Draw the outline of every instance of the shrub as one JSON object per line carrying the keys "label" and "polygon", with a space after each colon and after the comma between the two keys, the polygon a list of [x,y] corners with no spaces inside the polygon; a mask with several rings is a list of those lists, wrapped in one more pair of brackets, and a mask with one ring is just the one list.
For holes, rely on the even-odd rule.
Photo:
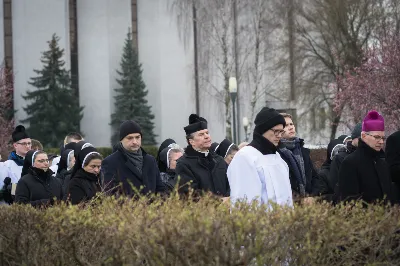
{"label": "shrub", "polygon": [[197,202],[179,200],[175,195],[165,200],[153,199],[151,203],[145,198],[138,200],[104,198],[86,206],[67,206],[63,204],[44,210],[38,210],[28,206],[0,207],[0,259],[8,265],[186,265],[379,265],[400,265],[399,235],[400,211],[397,207],[390,208],[379,206],[363,209],[359,204],[352,208],[341,206],[333,207],[327,204],[318,204],[311,206],[296,206],[294,210],[276,207],[273,211],[266,212],[262,207],[242,205],[231,211],[217,200],[210,197],[203,198]]}

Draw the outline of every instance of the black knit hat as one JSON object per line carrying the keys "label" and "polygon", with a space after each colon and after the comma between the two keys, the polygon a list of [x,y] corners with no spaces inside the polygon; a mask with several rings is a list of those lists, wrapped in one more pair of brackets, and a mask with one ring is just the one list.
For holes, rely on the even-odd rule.
{"label": "black knit hat", "polygon": [[21,125],[18,125],[15,129],[12,134],[12,139],[14,143],[19,141],[23,139],[29,138],[29,136],[26,131],[25,127]]}
{"label": "black knit hat", "polygon": [[141,135],[142,135],[142,131],[140,125],[136,122],[132,120],[126,120],[128,121],[124,121],[120,126],[120,140],[124,139],[127,135],[131,134],[138,133]]}
{"label": "black knit hat", "polygon": [[282,124],[284,128],[286,124],[284,117],[278,112],[275,109],[271,108],[265,107],[261,109],[261,110],[256,116],[254,123],[255,125],[254,132],[256,132],[260,134],[262,134],[271,129],[275,126],[281,124]]}
{"label": "black knit hat", "polygon": [[201,117],[200,117],[196,114],[191,114],[189,117],[189,125],[185,127],[184,128],[186,135],[188,135],[196,132],[202,130],[207,129],[207,120]]}
{"label": "black knit hat", "polygon": [[224,139],[218,146],[215,151],[217,154],[224,158],[226,157],[228,152],[230,149],[234,144],[230,140],[226,139]]}

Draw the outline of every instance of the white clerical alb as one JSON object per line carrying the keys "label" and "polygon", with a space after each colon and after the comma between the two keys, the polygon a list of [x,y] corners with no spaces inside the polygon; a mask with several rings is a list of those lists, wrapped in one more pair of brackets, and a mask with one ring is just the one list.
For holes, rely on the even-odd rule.
{"label": "white clerical alb", "polygon": [[232,204],[241,199],[245,199],[249,203],[254,200],[258,200],[263,204],[274,202],[280,205],[293,206],[292,193],[289,177],[289,169],[285,161],[280,157],[279,153],[263,155],[262,153],[252,146],[246,146],[237,153],[230,164],[227,173],[231,191],[230,196]]}

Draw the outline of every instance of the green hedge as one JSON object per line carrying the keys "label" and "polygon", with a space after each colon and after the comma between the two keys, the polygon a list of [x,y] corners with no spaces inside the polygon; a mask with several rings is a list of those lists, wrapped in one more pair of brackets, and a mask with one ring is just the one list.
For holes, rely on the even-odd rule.
{"label": "green hedge", "polygon": [[[143,146],[143,149],[149,154],[155,157],[157,156],[158,148],[157,146]],[[108,156],[112,153],[112,148],[108,147],[96,147],[98,151],[102,154],[104,158]],[[45,149],[47,153],[57,154],[61,153],[60,152],[59,148],[48,148],[50,149]]]}
{"label": "green hedge", "polygon": [[166,200],[154,199],[151,204],[145,199],[134,201],[123,199],[115,200],[111,198],[101,199],[87,207],[62,205],[44,210],[38,210],[28,206],[0,207],[0,259],[4,265],[400,265],[400,208],[387,208],[375,206],[365,210],[358,205],[352,208],[341,206],[335,207],[325,204],[316,204],[312,206],[296,206],[294,210],[281,208],[276,208],[269,212],[254,206],[243,205],[231,211],[217,200],[210,198],[204,198],[197,202],[180,200],[174,196]]}

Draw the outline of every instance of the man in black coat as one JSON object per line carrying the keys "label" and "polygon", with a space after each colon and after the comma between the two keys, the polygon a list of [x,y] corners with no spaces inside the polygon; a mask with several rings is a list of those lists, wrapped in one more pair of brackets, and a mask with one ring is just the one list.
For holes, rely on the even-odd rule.
{"label": "man in black coat", "polygon": [[[142,133],[140,125],[134,121],[129,120],[122,123],[120,127],[120,141],[115,152],[103,160],[102,165],[102,171],[104,175],[104,183],[113,193],[118,192],[130,196],[134,195],[137,191],[141,194],[164,192],[165,188],[161,180],[160,175],[155,158],[144,151],[141,147]],[[120,185],[118,189],[115,188]]]}
{"label": "man in black coat", "polygon": [[373,203],[379,200],[391,200],[391,193],[392,187],[390,175],[388,167],[384,159],[384,154],[383,149],[385,137],[384,119],[377,111],[370,111],[364,119],[362,125],[361,138],[357,150],[345,158],[339,170],[339,178],[338,195],[342,201],[347,201],[360,199],[367,203]]}
{"label": "man in black coat", "polygon": [[289,166],[289,175],[293,193],[295,198],[301,198],[299,199],[307,198],[306,201],[313,201],[309,196],[316,196],[320,194],[319,187],[319,177],[317,172],[310,157],[310,150],[304,147],[304,140],[296,137],[296,128],[292,120],[292,116],[290,114],[282,113],[281,114],[285,119],[286,125],[284,129],[285,131],[281,140],[278,151],[281,156]]}
{"label": "man in black coat", "polygon": [[398,202],[400,201],[400,131],[397,131],[388,137],[386,145],[385,154],[386,152],[386,161],[389,167],[391,175],[392,182],[394,182],[395,183],[394,192],[396,199],[397,203]]}
{"label": "man in black coat", "polygon": [[189,118],[189,125],[184,128],[188,145],[183,156],[177,161],[176,172],[177,175],[180,180],[181,192],[187,193],[189,189],[189,185],[197,194],[201,194],[203,192],[209,192],[222,197],[229,197],[230,192],[229,183],[227,177],[227,165],[223,158],[212,151],[209,150],[211,146],[211,138],[207,126],[207,122],[204,118],[200,117],[193,113]]}

